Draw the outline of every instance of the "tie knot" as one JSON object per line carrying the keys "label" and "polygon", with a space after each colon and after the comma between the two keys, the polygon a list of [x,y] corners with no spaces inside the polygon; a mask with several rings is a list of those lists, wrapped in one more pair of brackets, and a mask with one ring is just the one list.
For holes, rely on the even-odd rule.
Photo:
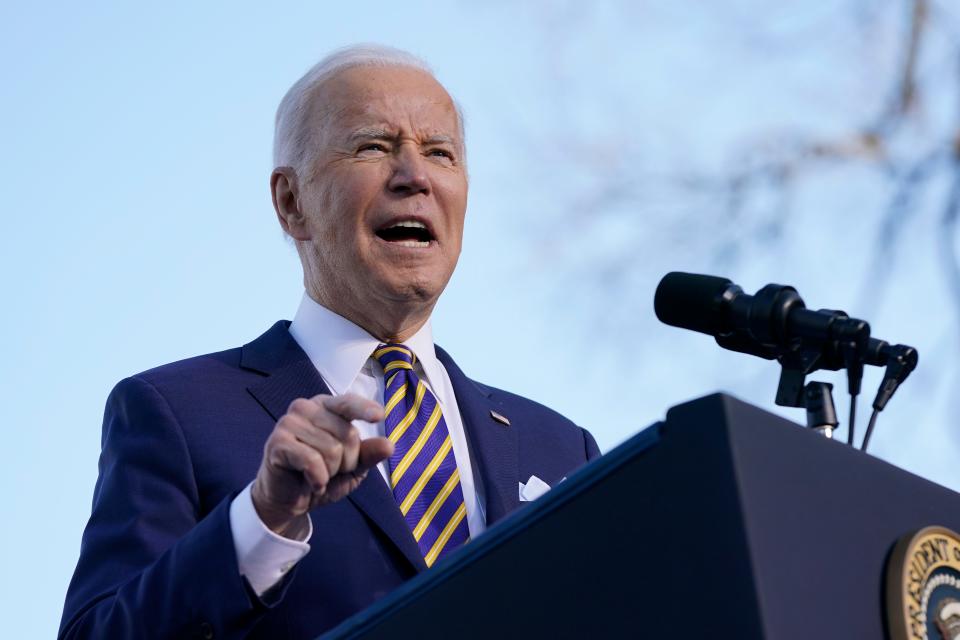
{"label": "tie knot", "polygon": [[413,370],[413,365],[416,361],[416,357],[408,347],[402,344],[385,344],[380,346],[375,350],[374,355],[383,367],[385,373],[398,369],[404,369]]}

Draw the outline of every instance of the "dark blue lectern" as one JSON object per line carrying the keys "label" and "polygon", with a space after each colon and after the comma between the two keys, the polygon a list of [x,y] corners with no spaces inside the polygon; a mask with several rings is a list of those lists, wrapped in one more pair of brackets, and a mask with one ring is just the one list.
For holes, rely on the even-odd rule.
{"label": "dark blue lectern", "polygon": [[711,637],[742,640],[875,639],[884,638],[884,564],[899,537],[933,523],[960,530],[960,495],[729,396],[713,395],[672,408],[665,419],[589,465],[446,560],[322,637],[335,638],[659,638]]}

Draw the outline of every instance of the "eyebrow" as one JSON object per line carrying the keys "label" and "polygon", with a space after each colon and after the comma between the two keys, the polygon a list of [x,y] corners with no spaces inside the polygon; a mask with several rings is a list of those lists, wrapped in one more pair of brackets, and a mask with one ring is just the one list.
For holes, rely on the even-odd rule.
{"label": "eyebrow", "polygon": [[431,136],[424,141],[427,144],[449,144],[452,146],[456,146],[457,144],[456,140],[452,137],[448,135],[444,134],[440,134]]}
{"label": "eyebrow", "polygon": [[[355,131],[350,134],[349,139],[351,143],[363,140],[378,139],[392,139],[396,137],[396,134],[381,127],[365,127]],[[445,134],[437,134],[427,138],[423,143],[428,145],[435,144],[448,144],[455,147],[457,143],[453,137]]]}
{"label": "eyebrow", "polygon": [[350,136],[348,141],[353,142],[358,140],[379,139],[389,139],[395,137],[392,133],[381,127],[365,127],[354,131]]}

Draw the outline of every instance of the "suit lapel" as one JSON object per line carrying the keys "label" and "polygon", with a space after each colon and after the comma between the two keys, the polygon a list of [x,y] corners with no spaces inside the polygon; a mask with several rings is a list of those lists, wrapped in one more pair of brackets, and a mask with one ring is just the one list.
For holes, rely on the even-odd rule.
{"label": "suit lapel", "polygon": [[518,484],[519,480],[517,426],[504,424],[493,417],[492,412],[501,415],[508,412],[492,398],[489,389],[467,378],[446,352],[437,347],[436,352],[447,371],[452,383],[473,458],[477,463],[485,494],[487,526],[492,525],[519,506]]}
{"label": "suit lapel", "polygon": [[403,518],[392,493],[378,471],[374,469],[369,472],[366,478],[356,490],[349,495],[349,500],[383,531],[419,572],[427,569],[424,559],[408,525]]}
{"label": "suit lapel", "polygon": [[[243,347],[240,366],[267,374],[262,380],[248,387],[249,392],[276,422],[284,414],[292,401],[301,397],[309,398],[318,394],[330,394],[329,389],[309,359],[289,333],[289,323],[281,321],[257,339]],[[392,494],[378,471],[374,469],[348,499],[378,528],[383,532],[418,571],[424,570],[426,566],[410,530],[403,518]]]}

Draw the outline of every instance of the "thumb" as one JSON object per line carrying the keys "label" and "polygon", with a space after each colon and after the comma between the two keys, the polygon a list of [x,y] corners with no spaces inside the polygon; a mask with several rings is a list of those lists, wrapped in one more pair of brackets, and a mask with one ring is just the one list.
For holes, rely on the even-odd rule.
{"label": "thumb", "polygon": [[381,461],[391,456],[394,450],[394,446],[392,442],[386,438],[382,437],[373,437],[361,441],[359,448],[359,454],[357,467],[355,473],[361,473],[375,466]]}

